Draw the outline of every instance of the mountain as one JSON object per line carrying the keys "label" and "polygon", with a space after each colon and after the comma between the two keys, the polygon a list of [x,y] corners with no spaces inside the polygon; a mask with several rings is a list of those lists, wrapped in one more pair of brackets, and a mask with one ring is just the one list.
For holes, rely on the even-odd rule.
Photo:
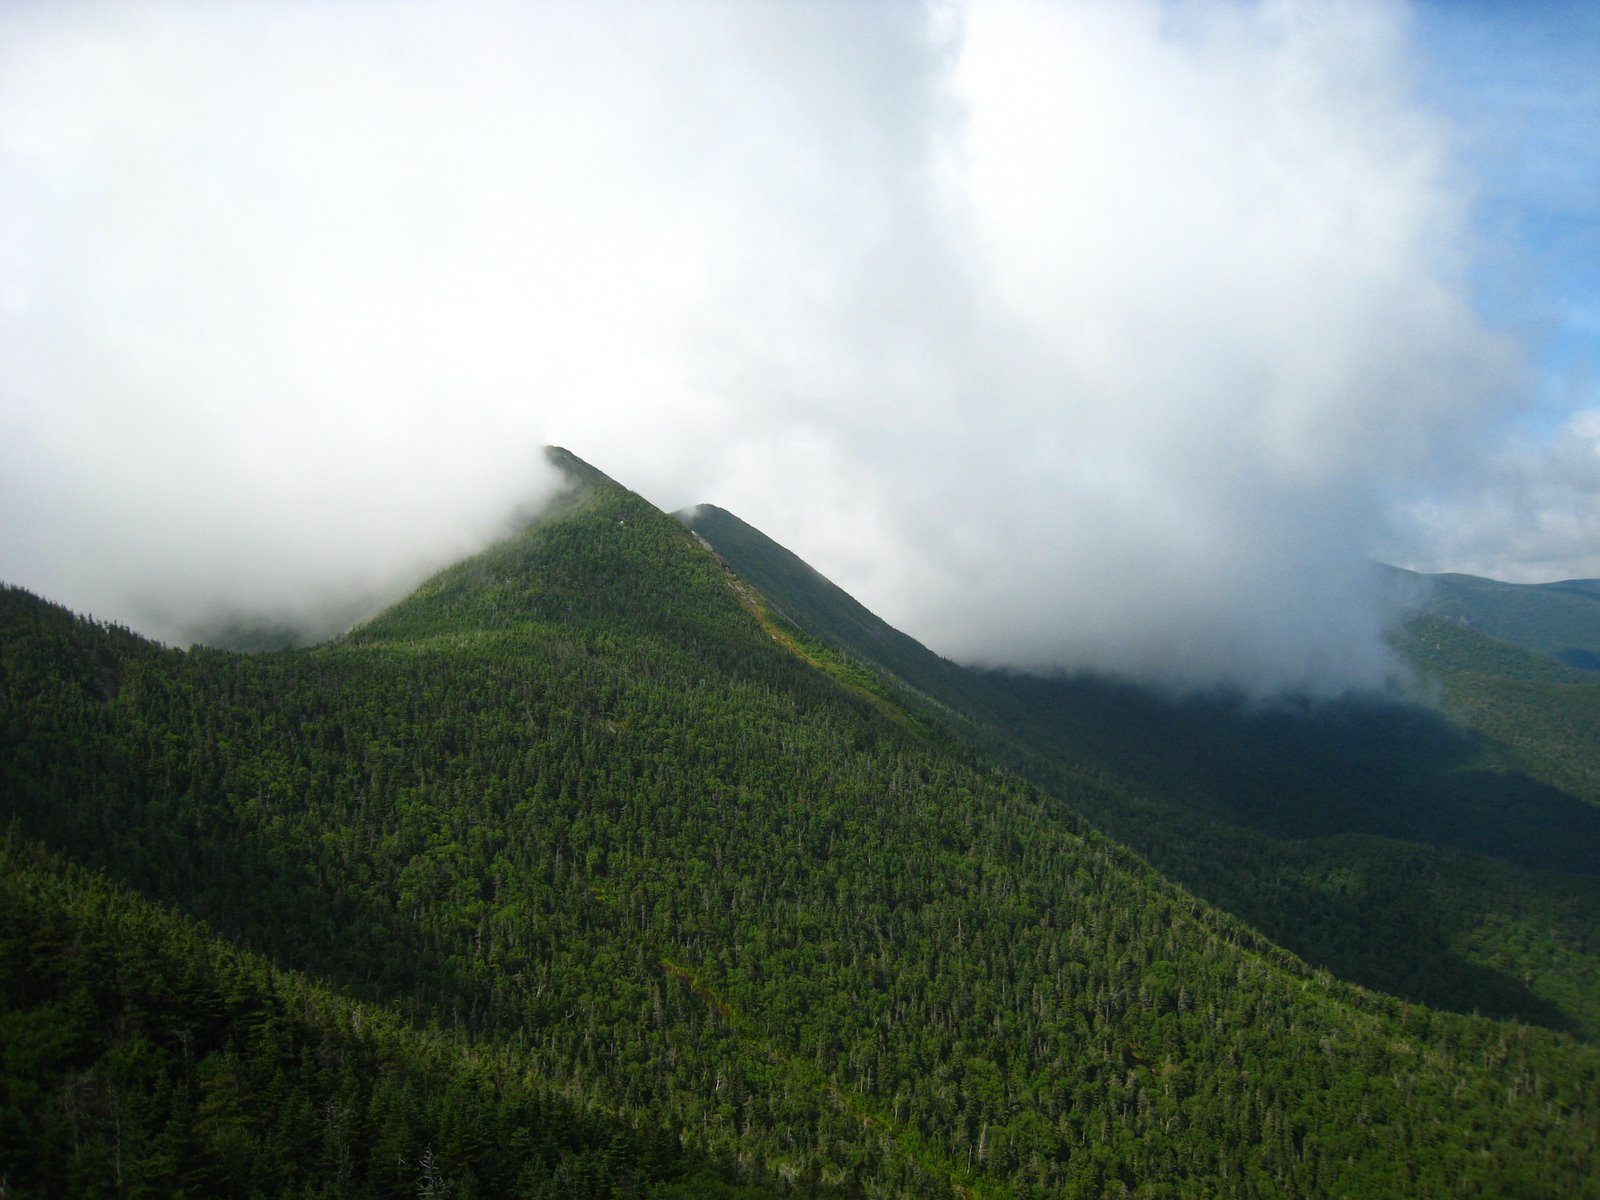
{"label": "mountain", "polygon": [[1546,656],[1428,613],[1416,617],[1400,635],[1399,643],[1416,666],[1421,680],[1447,711],[1484,741],[1490,758],[1502,772],[1520,772],[1554,786],[1590,804],[1600,804],[1600,674],[1564,665]]}
{"label": "mountain", "polygon": [[958,699],[968,700],[981,685],[971,673],[927,650],[924,646],[887,624],[791,552],[724,509],[706,504],[676,514],[729,568],[750,585],[789,622],[841,650],[864,659],[923,696],[945,704]]}
{"label": "mountain", "polygon": [[1262,707],[1224,696],[1167,697],[1125,683],[1086,675],[1056,678],[964,670],[895,632],[782,547],[720,509],[704,506],[677,515],[810,636],[904,684],[902,696],[963,740],[1003,759],[1080,816],[1129,845],[1167,875],[1316,964],[1387,993],[1466,1013],[1482,1011],[1600,1038],[1600,712],[1600,680],[1528,651],[1424,615],[1401,633],[1402,648],[1444,709],[1376,697]]}
{"label": "mountain", "polygon": [[320,646],[253,654],[169,650],[10,588],[0,593],[0,787],[10,891],[0,932],[0,1167],[10,1195],[123,1194],[141,1180],[168,1194],[453,1195],[1595,1195],[1600,1050],[1567,1032],[1441,1010],[1365,989],[1308,964],[1098,830],[1092,812],[1133,791],[987,725],[982,703],[1027,707],[1005,680],[985,678],[957,705],[796,623],[787,607],[625,487],[563,455],[571,486],[550,511],[345,636]]}
{"label": "mountain", "polygon": [[1568,665],[1589,670],[1600,670],[1600,580],[1576,580],[1519,585],[1462,574],[1416,575],[1408,571],[1399,574],[1422,583],[1426,607],[1435,616],[1555,659]]}

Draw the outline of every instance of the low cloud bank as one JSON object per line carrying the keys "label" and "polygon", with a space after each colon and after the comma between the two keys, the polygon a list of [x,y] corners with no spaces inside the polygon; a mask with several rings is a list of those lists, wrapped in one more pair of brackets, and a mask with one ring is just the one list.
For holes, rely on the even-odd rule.
{"label": "low cloud bank", "polygon": [[169,637],[213,610],[321,613],[392,588],[494,536],[509,509],[548,490],[538,446],[559,442],[668,509],[711,499],[768,531],[895,623],[952,657],[993,664],[1104,669],[1191,687],[1332,691],[1382,682],[1384,612],[1365,563],[1404,538],[1392,499],[1440,464],[1445,437],[1488,414],[1516,384],[1512,355],[1471,314],[1462,194],[1443,129],[1411,99],[1404,11],[1378,4],[975,4],[963,5],[109,5],[15,6],[0,23],[0,274],[1,576]]}

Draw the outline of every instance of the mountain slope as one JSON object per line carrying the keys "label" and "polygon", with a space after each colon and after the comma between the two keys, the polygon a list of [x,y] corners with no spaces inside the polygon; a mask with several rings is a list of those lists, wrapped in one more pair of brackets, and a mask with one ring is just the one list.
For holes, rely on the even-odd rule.
{"label": "mountain slope", "polygon": [[233,948],[485,1047],[579,1104],[643,1131],[663,1129],[762,1188],[888,1195],[1365,1195],[1593,1195],[1600,1053],[1557,1033],[1400,1004],[1318,973],[1067,815],[1061,804],[984,756],[922,733],[895,691],[858,688],[791,634],[681,526],[604,477],[581,472],[551,516],[434,579],[391,611],[328,646],[262,655],[164,651],[11,590],[0,594],[0,796],[19,833],[206,923]]}
{"label": "mountain slope", "polygon": [[355,1003],[223,943],[208,931],[61,863],[10,834],[0,837],[0,1081],[0,1173],[8,1196],[131,1195],[572,1195],[734,1195],[727,1173],[697,1161],[661,1131],[643,1133],[545,1087],[506,1051],[397,1021],[389,1011]]}
{"label": "mountain slope", "polygon": [[1410,628],[1404,646],[1464,725],[1428,708],[1372,699],[1261,709],[1224,697],[1171,698],[1094,677],[1045,678],[965,671],[895,633],[788,552],[729,514],[707,506],[680,515],[743,575],[817,638],[897,679],[911,681],[907,704],[926,696],[956,734],[1007,760],[1173,877],[1311,960],[1360,983],[1463,1012],[1484,1011],[1600,1037],[1600,814],[1593,772],[1600,761],[1600,679],[1521,649],[1427,617]]}
{"label": "mountain slope", "polygon": [[737,574],[755,588],[787,620],[837,648],[862,657],[923,696],[945,703],[958,698],[966,700],[976,685],[969,672],[937,656],[885,622],[792,553],[730,513],[713,505],[703,505],[674,515],[709,544]]}
{"label": "mountain slope", "polygon": [[1571,666],[1592,670],[1600,669],[1600,580],[1571,580],[1540,584],[1514,584],[1462,574],[1417,575],[1411,572],[1398,572],[1401,576],[1421,582],[1427,610],[1438,617],[1547,656]]}
{"label": "mountain slope", "polygon": [[1488,759],[1502,772],[1522,772],[1600,807],[1600,673],[1575,668],[1437,616],[1423,615],[1413,619],[1399,635],[1399,642],[1427,685],[1435,689],[1445,708],[1489,743]]}

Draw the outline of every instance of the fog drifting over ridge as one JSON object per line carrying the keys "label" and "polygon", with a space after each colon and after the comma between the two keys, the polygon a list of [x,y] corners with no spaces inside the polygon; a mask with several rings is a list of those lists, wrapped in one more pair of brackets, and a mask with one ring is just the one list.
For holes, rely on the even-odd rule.
{"label": "fog drifting over ridge", "polygon": [[1384,613],[1365,564],[1412,536],[1394,517],[1517,384],[1515,354],[1476,322],[1464,282],[1472,251],[1447,131],[1410,99],[1404,10],[1382,4],[980,4],[16,5],[0,21],[0,509],[0,578],[172,639],[216,607],[305,614],[391,589],[495,536],[510,511],[550,488],[539,446],[559,442],[666,509],[715,501],[790,547],[891,622],[950,657],[991,664],[1097,668],[1189,685],[1331,691],[1382,682]]}

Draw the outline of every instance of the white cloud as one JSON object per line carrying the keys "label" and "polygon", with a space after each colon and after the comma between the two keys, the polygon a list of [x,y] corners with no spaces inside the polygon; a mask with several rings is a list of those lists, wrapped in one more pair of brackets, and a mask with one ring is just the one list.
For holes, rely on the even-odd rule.
{"label": "white cloud", "polygon": [[1419,569],[1489,575],[1515,582],[1539,582],[1576,578],[1600,578],[1600,407],[1576,411],[1547,439],[1520,438],[1493,456],[1460,487],[1413,503],[1411,515],[1426,549],[1414,559]]}
{"label": "white cloud", "polygon": [[755,522],[940,651],[988,661],[1080,665],[1263,688],[1372,682],[1382,671],[1378,613],[1358,567],[1387,529],[1382,497],[1505,385],[1505,351],[1478,327],[1464,298],[1461,206],[1440,130],[1408,97],[1404,13],[1380,4],[658,5],[192,4],[18,6],[0,18],[0,217],[14,234],[0,251],[0,501],[0,575],[124,620],[174,597],[279,608],[395,580],[488,535],[510,504],[538,490],[537,445],[562,442],[666,507],[712,500]]}

